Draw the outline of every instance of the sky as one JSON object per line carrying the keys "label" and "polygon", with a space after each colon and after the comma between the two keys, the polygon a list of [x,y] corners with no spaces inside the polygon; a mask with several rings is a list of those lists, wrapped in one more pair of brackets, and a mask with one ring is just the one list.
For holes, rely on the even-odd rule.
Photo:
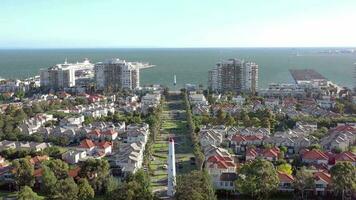
{"label": "sky", "polygon": [[120,48],[201,47],[356,47],[356,0],[0,0],[0,48]]}

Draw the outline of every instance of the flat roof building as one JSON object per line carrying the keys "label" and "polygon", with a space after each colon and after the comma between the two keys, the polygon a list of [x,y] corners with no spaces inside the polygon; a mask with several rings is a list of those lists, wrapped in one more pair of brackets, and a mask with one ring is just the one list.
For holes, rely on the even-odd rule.
{"label": "flat roof building", "polygon": [[307,83],[308,84],[312,84],[318,86],[327,86],[327,79],[319,73],[316,71],[312,69],[291,69],[289,70],[293,78],[297,84],[303,84]]}

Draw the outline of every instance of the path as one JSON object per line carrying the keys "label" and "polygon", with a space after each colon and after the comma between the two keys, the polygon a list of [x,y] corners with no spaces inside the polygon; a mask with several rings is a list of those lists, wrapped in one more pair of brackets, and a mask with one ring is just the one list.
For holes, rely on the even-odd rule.
{"label": "path", "polygon": [[167,169],[165,169],[167,164],[168,150],[168,138],[172,136],[175,140],[175,147],[177,167],[177,174],[180,174],[188,172],[195,168],[195,165],[190,162],[190,158],[194,156],[192,152],[193,152],[193,146],[187,131],[186,122],[185,110],[182,98],[180,94],[170,93],[164,104],[163,108],[162,121],[162,129],[153,146],[154,151],[153,158],[150,164],[153,172],[151,179],[153,190],[158,196],[162,198],[166,198],[167,186]]}

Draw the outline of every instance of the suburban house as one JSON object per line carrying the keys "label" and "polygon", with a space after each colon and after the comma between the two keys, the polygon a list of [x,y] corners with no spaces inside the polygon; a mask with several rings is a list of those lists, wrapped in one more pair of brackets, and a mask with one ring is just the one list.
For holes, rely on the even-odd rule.
{"label": "suburban house", "polygon": [[339,125],[336,127],[329,130],[329,134],[325,137],[321,139],[320,143],[323,147],[324,149],[331,150],[336,149],[340,149],[343,151],[347,150],[349,146],[350,146],[356,143],[356,126],[346,124],[344,125]]}
{"label": "suburban house", "polygon": [[276,161],[279,159],[280,155],[280,151],[278,147],[275,147],[263,149],[259,149],[252,147],[247,149],[245,153],[245,161],[254,160],[257,158],[261,158],[265,159],[269,161]]}
{"label": "suburban house", "polygon": [[87,157],[86,151],[80,150],[70,150],[62,154],[62,159],[66,162],[70,164],[76,164],[80,161],[85,160]]}
{"label": "suburban house", "polygon": [[112,153],[112,149],[113,147],[112,143],[107,141],[103,141],[95,143],[92,140],[88,139],[83,139],[80,144],[76,149],[79,151],[86,151],[86,154],[89,156],[100,157],[98,158],[105,156],[105,155],[109,155]]}
{"label": "suburban house", "polygon": [[45,125],[46,122],[50,121],[55,120],[51,114],[46,114],[42,113],[40,114],[36,114],[36,116],[24,121],[25,122],[21,124],[19,128],[20,128],[21,132],[25,134],[30,135],[34,133],[38,132],[39,128]]}
{"label": "suburban house", "polygon": [[143,157],[143,153],[145,148],[145,144],[141,142],[137,142],[133,143],[127,144],[122,145],[119,149],[118,154],[115,155],[116,165],[120,167],[122,172],[125,174],[131,172],[129,173],[134,173],[139,169],[142,167]]}
{"label": "suburban house", "polygon": [[278,190],[281,191],[294,191],[293,185],[294,179],[294,177],[293,176],[283,172],[277,171],[278,177],[280,182],[279,185]]}
{"label": "suburban house", "polygon": [[24,142],[14,141],[2,140],[4,141],[0,141],[0,150],[9,149],[14,149],[18,150],[23,149],[27,149],[36,151],[40,151],[45,149],[46,148],[51,147],[51,145],[50,143],[46,143],[28,142]]}
{"label": "suburban house", "polygon": [[230,144],[234,149],[236,153],[244,152],[246,151],[246,147],[252,145],[257,146],[262,145],[262,144],[264,137],[265,136],[259,135],[244,135],[236,134],[232,136],[230,140]]}
{"label": "suburban house", "polygon": [[222,143],[223,139],[223,134],[219,131],[214,129],[210,129],[208,130],[204,130],[200,131],[200,143],[203,147],[209,145],[213,145],[218,146]]}
{"label": "suburban house", "polygon": [[329,156],[325,153],[317,149],[312,149],[314,150],[306,150],[302,155],[302,161],[306,163],[315,164],[323,164],[327,165],[329,161]]}
{"label": "suburban house", "polygon": [[331,175],[328,173],[323,171],[313,172],[314,177],[315,189],[315,193],[318,195],[323,195],[329,190],[330,190],[332,179],[331,180]]}
{"label": "suburban house", "polygon": [[189,93],[189,100],[192,106],[193,105],[198,105],[196,104],[205,105],[209,105],[209,104],[204,95],[202,94],[191,93],[190,95]]}

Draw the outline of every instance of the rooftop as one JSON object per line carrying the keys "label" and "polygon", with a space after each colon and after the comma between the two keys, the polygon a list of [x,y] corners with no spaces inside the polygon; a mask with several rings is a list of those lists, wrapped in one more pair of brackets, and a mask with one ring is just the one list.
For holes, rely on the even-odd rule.
{"label": "rooftop", "polygon": [[309,81],[318,79],[318,80],[322,79],[326,80],[326,78],[319,73],[314,70],[310,69],[292,69],[290,70],[289,70],[292,76],[295,81]]}

